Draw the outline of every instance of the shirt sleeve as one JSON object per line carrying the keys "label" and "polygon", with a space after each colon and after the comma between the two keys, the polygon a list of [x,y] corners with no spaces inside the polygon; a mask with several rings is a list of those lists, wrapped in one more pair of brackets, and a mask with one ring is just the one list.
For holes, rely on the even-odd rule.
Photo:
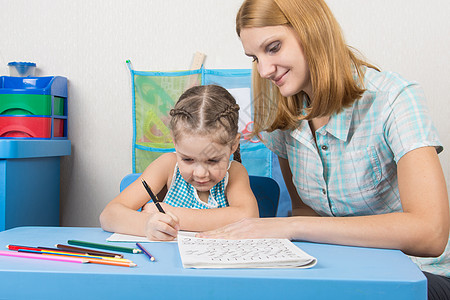
{"label": "shirt sleeve", "polygon": [[421,87],[415,83],[409,83],[401,88],[393,91],[389,92],[389,99],[388,104],[385,109],[386,118],[384,131],[385,137],[394,154],[394,159],[397,164],[401,157],[410,151],[421,147],[432,146],[436,148],[437,153],[440,153],[443,149],[442,145],[439,139],[437,131],[433,124],[426,105],[424,93]]}
{"label": "shirt sleeve", "polygon": [[266,147],[276,154],[278,156],[286,159],[288,158],[286,148],[286,134],[291,131],[287,131],[275,130],[275,131],[268,133],[270,132],[263,132],[262,135],[262,140]]}

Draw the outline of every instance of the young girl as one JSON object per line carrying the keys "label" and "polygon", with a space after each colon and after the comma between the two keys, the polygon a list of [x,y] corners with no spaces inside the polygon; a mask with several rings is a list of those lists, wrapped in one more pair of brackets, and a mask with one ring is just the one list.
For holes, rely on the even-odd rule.
{"label": "young girl", "polygon": [[[239,160],[238,105],[232,95],[224,88],[214,85],[192,87],[182,94],[175,106],[170,112],[171,118],[170,126],[176,152],[164,154],[150,164],[138,179],[130,185],[106,206],[100,216],[101,227],[107,231],[144,236],[152,240],[171,240],[176,237],[178,230],[196,231],[211,230],[247,217],[258,217],[258,209],[256,200],[250,188],[248,175],[243,165],[236,161],[230,161],[231,154]],[[168,191],[161,205],[166,214],[160,213],[152,202],[146,205],[141,213],[137,211],[151,199],[140,181],[144,179],[155,195],[168,186]]]}
{"label": "young girl", "polygon": [[214,231],[203,233],[203,237],[226,238],[260,238],[271,237],[297,239],[325,243],[397,249],[415,257],[411,258],[421,267],[428,279],[429,299],[439,295],[443,299],[450,299],[449,203],[445,180],[438,156],[443,147],[427,111],[423,91],[418,85],[392,72],[382,72],[358,57],[345,42],[338,24],[324,0],[245,0],[236,17],[236,29],[246,54],[253,59],[254,133],[264,132],[263,142],[279,156],[280,165],[292,202],[294,218],[247,219]]}

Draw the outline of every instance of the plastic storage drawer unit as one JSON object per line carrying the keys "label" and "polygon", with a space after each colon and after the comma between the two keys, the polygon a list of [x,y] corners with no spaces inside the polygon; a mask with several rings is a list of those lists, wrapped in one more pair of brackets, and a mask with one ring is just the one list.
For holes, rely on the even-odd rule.
{"label": "plastic storage drawer unit", "polygon": [[55,139],[67,139],[67,78],[59,76],[37,77],[16,77],[2,76],[0,82],[0,138],[20,138]]}

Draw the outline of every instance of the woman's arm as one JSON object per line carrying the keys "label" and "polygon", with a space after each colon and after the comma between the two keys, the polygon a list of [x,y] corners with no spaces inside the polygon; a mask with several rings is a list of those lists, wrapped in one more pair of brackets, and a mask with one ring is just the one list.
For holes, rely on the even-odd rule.
{"label": "woman's arm", "polygon": [[409,255],[422,256],[438,256],[444,251],[449,235],[449,204],[445,181],[440,162],[434,147],[424,147],[413,150],[406,154],[399,160],[397,168],[399,189],[403,212],[357,217],[302,217],[259,219],[247,219],[214,231],[204,233],[200,236],[219,238],[258,238],[267,237],[297,239],[316,242],[358,246],[399,249]]}
{"label": "woman's arm", "polygon": [[303,202],[299,196],[295,186],[294,185],[292,179],[292,175],[288,160],[280,157],[278,157],[279,162],[281,171],[288,191],[291,199],[292,207],[292,216],[319,216],[315,211],[305,204]]}
{"label": "woman's arm", "polygon": [[170,236],[170,239],[177,234],[178,226],[176,217],[170,214],[152,214],[136,211],[149,201],[149,196],[141,182],[143,177],[156,195],[167,183],[169,178],[171,178],[176,161],[176,156],[172,152],[161,156],[149,165],[140,177],[136,181],[132,183],[106,206],[100,216],[101,227],[107,231],[151,237],[150,229],[157,229],[162,233],[157,237],[152,239],[165,239],[169,238],[163,234],[165,233]]}
{"label": "woman's arm", "polygon": [[161,202],[163,209],[167,212],[171,212],[178,217],[181,230],[194,231],[203,231],[215,229],[231,223],[235,222],[244,218],[256,218],[259,216],[257,202],[250,187],[248,174],[244,166],[234,161],[229,168],[229,178],[226,193],[229,207],[210,209],[195,209],[175,207]]}

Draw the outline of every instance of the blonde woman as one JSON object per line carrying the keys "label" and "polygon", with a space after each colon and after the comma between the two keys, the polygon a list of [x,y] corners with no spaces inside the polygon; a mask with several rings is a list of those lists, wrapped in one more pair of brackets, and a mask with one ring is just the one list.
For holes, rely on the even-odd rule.
{"label": "blonde woman", "polygon": [[249,218],[213,231],[203,233],[202,237],[227,238],[257,238],[270,237],[296,239],[316,242],[371,247],[399,249],[410,256],[425,272],[429,286],[429,297],[450,297],[449,205],[446,184],[437,154],[443,149],[436,131],[428,114],[422,89],[415,83],[407,80],[395,73],[382,71],[360,58],[345,42],[339,25],[324,1],[320,0],[247,0],[242,5],[236,17],[236,28],[246,55],[253,58],[254,134],[262,133],[265,144],[278,155],[283,175],[291,197],[294,216],[289,218],[255,219]]}

